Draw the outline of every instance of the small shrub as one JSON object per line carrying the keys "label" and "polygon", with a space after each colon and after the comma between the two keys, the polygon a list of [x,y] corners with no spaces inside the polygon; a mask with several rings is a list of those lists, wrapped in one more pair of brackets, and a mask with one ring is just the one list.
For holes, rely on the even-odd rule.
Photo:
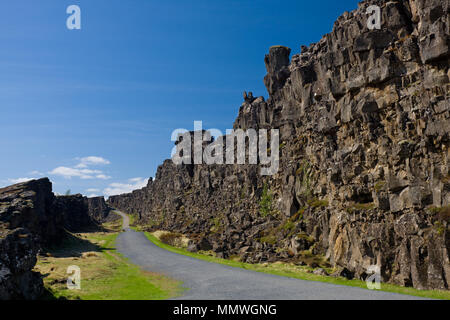
{"label": "small shrub", "polygon": [[384,182],[386,181],[380,181],[376,183],[374,187],[375,191],[377,192],[381,191],[384,187],[386,183]]}
{"label": "small shrub", "polygon": [[232,255],[227,259],[237,262],[241,262],[241,257],[238,255]]}
{"label": "small shrub", "polygon": [[444,207],[432,207],[428,208],[428,210],[432,215],[436,216],[438,221],[442,222],[446,221],[446,222],[450,223],[450,205],[448,205]]}
{"label": "small shrub", "polygon": [[436,221],[434,225],[434,227],[435,227],[438,234],[438,235],[442,236],[445,230],[445,228],[442,222],[440,221]]}
{"label": "small shrub", "polygon": [[436,207],[432,206],[434,207],[429,207],[428,210],[431,214],[436,215],[440,213],[441,208],[440,207]]}
{"label": "small shrub", "polygon": [[247,190],[246,186],[244,185],[242,189],[241,190],[240,195],[240,199],[244,199],[246,198]]}
{"label": "small shrub", "polygon": [[302,220],[303,219],[303,215],[306,208],[302,207],[304,208],[300,208],[290,219],[290,220],[295,222],[296,221]]}
{"label": "small shrub", "polygon": [[260,212],[261,216],[266,217],[270,214],[272,214],[273,208],[272,201],[273,203],[272,195],[270,191],[269,191],[266,183],[265,182],[259,205],[260,209]]}
{"label": "small shrub", "polygon": [[220,217],[215,217],[211,219],[211,223],[212,225],[210,229],[210,230],[212,233],[216,233],[220,231],[223,228],[222,223],[222,218]]}
{"label": "small shrub", "polygon": [[270,235],[262,237],[261,236],[260,241],[261,243],[265,243],[269,244],[274,245],[277,243],[277,238],[273,235]]}
{"label": "small shrub", "polygon": [[296,171],[296,175],[301,177],[301,184],[303,191],[302,190],[302,195],[305,199],[309,199],[312,195],[312,189],[314,177],[314,173],[313,169],[311,165],[307,160],[303,160],[300,164],[298,169]]}
{"label": "small shrub", "polygon": [[316,198],[315,198],[308,201],[307,202],[310,207],[314,208],[323,207],[327,207],[329,204],[330,203],[326,200],[320,200]]}
{"label": "small shrub", "polygon": [[310,243],[314,243],[314,238],[303,232],[302,232],[296,235],[297,240],[298,239],[302,239],[308,241]]}
{"label": "small shrub", "polygon": [[355,209],[360,210],[370,210],[374,208],[375,207],[374,203],[355,203],[354,206]]}
{"label": "small shrub", "polygon": [[449,223],[450,223],[450,205],[447,206],[443,208],[442,209],[439,214],[439,220],[441,221],[445,221]]}
{"label": "small shrub", "polygon": [[295,223],[290,220],[288,220],[282,227],[283,230],[288,231],[293,230],[295,227],[296,226]]}
{"label": "small shrub", "polygon": [[167,232],[167,233],[162,234],[160,237],[160,241],[171,246],[177,246],[181,240],[182,239],[182,235],[178,233]]}
{"label": "small shrub", "polygon": [[370,210],[375,208],[375,204],[373,202],[369,203],[354,203],[345,210],[349,213],[353,213],[356,210],[361,211]]}

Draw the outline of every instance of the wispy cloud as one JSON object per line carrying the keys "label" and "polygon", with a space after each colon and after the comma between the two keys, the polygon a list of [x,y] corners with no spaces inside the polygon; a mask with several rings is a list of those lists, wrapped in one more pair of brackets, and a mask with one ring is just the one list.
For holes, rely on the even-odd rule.
{"label": "wispy cloud", "polygon": [[103,174],[98,174],[100,175],[96,175],[97,180],[98,179],[105,180],[111,179],[113,177]]}
{"label": "wispy cloud", "polygon": [[28,174],[35,176],[41,176],[45,175],[41,172],[36,170],[32,171]]}
{"label": "wispy cloud", "polygon": [[70,179],[74,177],[77,177],[84,180],[89,179],[94,179],[107,180],[112,177],[107,175],[102,171],[97,169],[90,169],[91,166],[108,165],[112,162],[102,157],[94,156],[90,156],[76,159],[79,160],[79,163],[73,167],[69,167],[63,166],[58,167],[49,172],[49,174],[63,177],[67,179]]}
{"label": "wispy cloud", "polygon": [[77,168],[87,168],[88,166],[97,165],[109,165],[110,163],[110,161],[104,158],[96,156],[88,156],[90,157],[86,157],[79,159],[80,161],[80,163],[74,167]]}
{"label": "wispy cloud", "polygon": [[44,174],[36,170],[34,171],[29,172],[29,175],[31,175],[31,177],[27,177],[11,178],[4,180],[0,181],[0,184],[3,185],[8,185],[21,183],[26,182],[32,180],[41,178]]}
{"label": "wispy cloud", "polygon": [[60,176],[69,179],[73,177],[78,177],[82,179],[93,179],[97,173],[97,175],[103,174],[102,173],[102,171],[98,170],[85,169],[73,168],[61,166],[56,168],[49,172],[49,174]]}
{"label": "wispy cloud", "polygon": [[139,189],[140,189],[146,186],[148,182],[148,178],[143,178],[139,177],[137,178],[133,178],[128,180],[127,183],[111,183],[108,187],[103,190],[104,195],[108,197],[110,196],[124,194],[124,193],[128,193],[134,190]]}
{"label": "wispy cloud", "polygon": [[35,179],[33,178],[24,177],[24,178],[11,179],[7,179],[9,183],[14,184],[16,184],[25,182]]}

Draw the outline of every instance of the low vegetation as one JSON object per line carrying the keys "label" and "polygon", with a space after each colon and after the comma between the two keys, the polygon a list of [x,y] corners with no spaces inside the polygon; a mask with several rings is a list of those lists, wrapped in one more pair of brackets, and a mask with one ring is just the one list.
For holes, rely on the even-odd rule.
{"label": "low vegetation", "polygon": [[428,208],[428,210],[430,213],[434,215],[437,220],[437,221],[442,223],[445,221],[449,223],[450,223],[450,205],[446,205],[448,206],[440,207],[432,207]]}
{"label": "low vegetation", "polygon": [[268,188],[267,184],[265,182],[259,204],[259,210],[262,217],[266,217],[269,215],[273,215],[274,210],[273,209],[273,199],[271,191]]}
{"label": "low vegetation", "polygon": [[[188,256],[210,262],[222,264],[233,267],[237,267],[249,270],[293,278],[312,281],[317,281],[340,285],[343,285],[367,289],[366,282],[359,280],[351,280],[341,277],[337,277],[317,275],[312,273],[313,268],[306,266],[300,266],[290,263],[278,262],[272,263],[252,264],[241,262],[236,256],[229,259],[223,259],[215,257],[211,252],[204,254],[200,252],[193,253],[181,248],[174,247],[163,243],[151,233],[145,232],[146,237],[153,243],[161,248],[165,249],[172,252]],[[429,298],[450,300],[450,291],[428,290],[420,290],[412,288],[403,287],[391,284],[381,283],[381,290],[384,291]]]}
{"label": "low vegetation", "polygon": [[183,235],[179,233],[170,232],[164,231],[159,231],[155,232],[155,234],[162,242],[168,245],[176,247],[186,248],[190,240]]}
{"label": "low vegetation", "polygon": [[346,210],[348,213],[352,213],[356,211],[362,211],[371,210],[375,208],[375,204],[372,202],[368,203],[351,203],[346,209]]}
{"label": "low vegetation", "polygon": [[221,215],[211,218],[211,225],[210,232],[213,233],[220,233],[223,229],[224,227],[222,222],[223,216],[223,214],[219,214]]}
{"label": "low vegetation", "polygon": [[296,175],[301,177],[301,191],[302,189],[301,195],[305,200],[309,200],[312,197],[313,193],[313,186],[315,178],[315,176],[313,168],[311,164],[307,160],[303,160],[299,165],[298,169],[296,171]]}
{"label": "low vegetation", "polygon": [[[39,257],[35,270],[44,275],[44,284],[48,292],[46,299],[71,299],[94,300],[156,300],[167,299],[178,295],[181,291],[179,283],[162,275],[145,271],[134,265],[116,251],[114,244],[121,228],[120,220],[106,225],[106,232],[100,232],[77,234],[68,234],[62,245],[49,249]],[[81,290],[69,290],[66,284],[68,275],[67,268],[73,265],[78,266],[81,271]]]}
{"label": "low vegetation", "polygon": [[307,203],[310,207],[315,208],[324,207],[328,207],[329,203],[326,199],[318,200],[320,199],[314,198],[312,199],[307,201]]}
{"label": "low vegetation", "polygon": [[379,192],[385,187],[386,183],[385,181],[377,181],[379,182],[375,183],[374,188],[376,192]]}

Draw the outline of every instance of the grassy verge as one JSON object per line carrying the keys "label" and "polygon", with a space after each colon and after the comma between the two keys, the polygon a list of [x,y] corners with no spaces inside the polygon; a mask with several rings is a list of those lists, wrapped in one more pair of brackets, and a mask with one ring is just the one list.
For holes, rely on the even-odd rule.
{"label": "grassy verge", "polygon": [[[145,232],[146,237],[157,246],[172,252],[188,256],[206,261],[255,271],[304,280],[315,281],[319,281],[333,284],[364,288],[368,290],[365,282],[360,280],[349,280],[344,278],[316,275],[308,272],[308,267],[297,266],[292,264],[278,262],[274,263],[254,264],[243,263],[235,260],[223,259],[208,255],[199,253],[193,253],[183,249],[170,246],[162,242],[151,233]],[[381,283],[381,290],[396,293],[416,296],[437,299],[443,299],[450,300],[450,291],[428,290],[421,290],[403,287],[391,284]]]}
{"label": "grassy verge", "polygon": [[[116,251],[114,247],[115,241],[121,226],[120,220],[107,226],[107,232],[100,232],[76,234],[69,234],[61,246],[51,249],[44,255],[39,257],[35,270],[44,275],[44,283],[52,298],[95,300],[158,300],[167,299],[178,295],[181,291],[179,283],[162,275],[145,271],[134,265]],[[81,270],[81,290],[67,290],[66,280],[68,276],[67,267],[76,264]]]}

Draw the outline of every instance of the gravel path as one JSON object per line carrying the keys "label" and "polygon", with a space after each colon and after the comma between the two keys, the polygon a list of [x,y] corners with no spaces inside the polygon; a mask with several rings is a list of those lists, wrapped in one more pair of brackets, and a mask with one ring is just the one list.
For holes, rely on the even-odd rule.
{"label": "gravel path", "polygon": [[332,300],[343,299],[358,300],[362,299],[377,300],[420,299],[415,297],[379,291],[373,291],[364,289],[296,279],[266,274],[204,261],[178,254],[159,248],[148,240],[143,233],[132,230],[128,228],[129,218],[121,212],[115,211],[124,218],[124,232],[117,237],[117,250],[134,263],[146,270],[161,273],[183,282],[184,287],[189,288],[180,299],[197,300],[210,300],[214,299],[221,300],[251,300],[258,299],[269,300],[328,299]]}

